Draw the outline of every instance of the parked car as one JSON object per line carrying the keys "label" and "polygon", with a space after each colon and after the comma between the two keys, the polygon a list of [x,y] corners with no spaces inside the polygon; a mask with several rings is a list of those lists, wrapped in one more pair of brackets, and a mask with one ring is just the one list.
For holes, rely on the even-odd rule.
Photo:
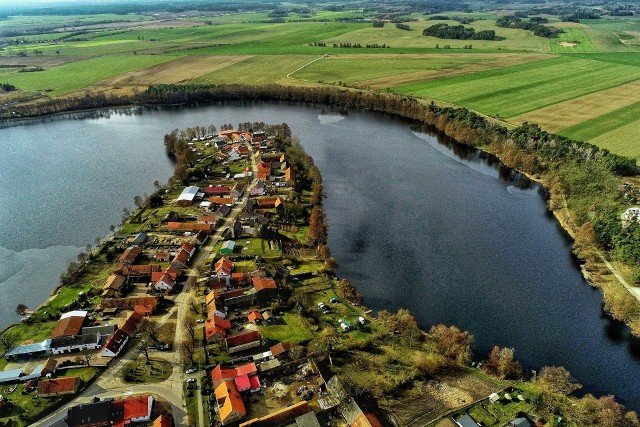
{"label": "parked car", "polygon": [[196,372],[197,371],[196,368],[190,368],[185,371],[186,374],[191,374]]}
{"label": "parked car", "polygon": [[196,381],[196,379],[194,378],[189,378],[185,381],[188,383],[195,383]]}
{"label": "parked car", "polygon": [[203,323],[206,321],[203,319],[198,319],[197,318],[196,323]]}

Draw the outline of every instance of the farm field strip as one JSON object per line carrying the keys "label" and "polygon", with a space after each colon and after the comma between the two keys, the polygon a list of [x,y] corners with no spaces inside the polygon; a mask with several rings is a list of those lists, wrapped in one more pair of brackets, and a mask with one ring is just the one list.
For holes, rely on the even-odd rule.
{"label": "farm field strip", "polygon": [[578,60],[566,57],[553,59],[460,76],[417,84],[396,87],[395,90],[400,93],[451,102],[471,108],[487,114],[498,115],[502,117],[513,117],[560,102],[627,83],[640,78],[640,68],[622,65],[611,65],[596,61]]}
{"label": "farm field strip", "polygon": [[[231,72],[228,68],[223,68],[203,75],[193,80],[194,83],[217,83],[215,84],[230,83],[263,84],[274,83],[286,78],[287,74],[316,58],[318,56],[296,55],[284,55],[280,56],[254,56],[235,63]],[[291,84],[289,80],[286,84]]]}
{"label": "farm field strip", "polygon": [[98,85],[103,86],[119,86],[123,85],[134,86],[142,86],[167,83],[182,83],[189,82],[199,77],[234,65],[251,57],[248,56],[205,56],[193,55],[179,58],[150,67],[133,71],[99,82]]}
{"label": "farm field strip", "polygon": [[[524,122],[535,123],[552,132],[556,132],[596,119],[604,114],[615,112],[619,109],[637,102],[637,98],[630,94],[640,93],[640,79],[630,83],[569,100],[511,118],[510,121],[520,124]],[[586,139],[590,139],[593,135],[582,134]]]}
{"label": "farm field strip", "polygon": [[79,61],[37,72],[21,73],[10,71],[0,71],[0,81],[10,81],[19,88],[32,91],[49,91],[49,95],[59,95],[86,88],[104,79],[134,70],[151,66],[174,59],[176,56],[138,56],[129,55],[125,56],[113,56],[93,58]]}
{"label": "farm field strip", "polygon": [[640,160],[640,147],[638,143],[640,140],[640,120],[636,119],[640,116],[640,106],[636,106],[634,114],[636,120],[631,119],[628,123],[620,126],[611,131],[593,139],[590,142],[602,147],[606,148],[613,152],[623,155],[626,155]]}
{"label": "farm field strip", "polygon": [[585,29],[581,28],[568,27],[563,29],[564,33],[559,34],[559,36],[555,38],[549,39],[551,51],[555,53],[578,52],[596,52],[598,51]]}
{"label": "farm field strip", "polygon": [[584,140],[595,140],[608,133],[615,131],[640,120],[640,102],[636,98],[636,102],[625,107],[617,109],[608,113],[595,118],[564,129],[560,133],[575,139]]}
{"label": "farm field strip", "polygon": [[332,55],[323,61],[319,61],[294,74],[294,77],[314,81],[355,83],[377,89],[452,75],[503,67],[528,62],[548,59],[549,55],[541,54],[524,55],[520,54],[445,54],[435,53],[422,55],[399,55],[389,54],[373,55],[359,58],[353,55]]}

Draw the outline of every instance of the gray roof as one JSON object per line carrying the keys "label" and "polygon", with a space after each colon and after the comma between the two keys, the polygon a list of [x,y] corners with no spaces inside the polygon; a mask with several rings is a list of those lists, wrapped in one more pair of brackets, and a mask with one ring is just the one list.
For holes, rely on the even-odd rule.
{"label": "gray roof", "polygon": [[114,333],[116,329],[116,325],[100,325],[102,326],[83,327],[82,330],[82,334],[92,334],[99,333],[101,336],[110,335]]}
{"label": "gray roof", "polygon": [[97,344],[99,340],[97,333],[93,333],[89,334],[51,338],[51,348],[58,348],[75,346],[93,344]]}
{"label": "gray roof", "polygon": [[9,350],[4,356],[7,357],[31,354],[41,352],[45,352],[51,348],[51,340],[48,339],[40,343],[27,344],[14,347]]}
{"label": "gray roof", "polygon": [[474,421],[472,417],[467,414],[466,414],[461,417],[457,419],[456,418],[456,422],[459,426],[464,427],[478,427],[478,424]]}
{"label": "gray roof", "polygon": [[532,427],[532,425],[528,419],[523,417],[519,417],[512,420],[509,424],[509,426],[518,427]]}
{"label": "gray roof", "polygon": [[133,243],[143,243],[147,238],[147,233],[143,232],[139,232],[135,237],[133,241]]}
{"label": "gray roof", "polygon": [[16,369],[3,371],[0,371],[0,382],[6,382],[18,380],[23,372],[24,371],[20,368]]}

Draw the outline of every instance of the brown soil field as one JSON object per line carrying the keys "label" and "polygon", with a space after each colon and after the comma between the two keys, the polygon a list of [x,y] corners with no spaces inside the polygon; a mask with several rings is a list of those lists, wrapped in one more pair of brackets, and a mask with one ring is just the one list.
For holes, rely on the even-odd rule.
{"label": "brown soil field", "polygon": [[183,57],[151,67],[131,72],[99,82],[99,86],[109,86],[113,87],[124,86],[140,86],[164,83],[185,83],[204,75],[227,67],[250,58],[250,56],[194,56]]}

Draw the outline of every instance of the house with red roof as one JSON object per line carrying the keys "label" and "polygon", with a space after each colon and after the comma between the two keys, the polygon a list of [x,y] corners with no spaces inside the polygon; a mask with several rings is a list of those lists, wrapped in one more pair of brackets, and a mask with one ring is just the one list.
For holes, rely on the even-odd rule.
{"label": "house with red roof", "polygon": [[[290,425],[297,426],[296,420],[305,415],[311,413],[311,409],[306,401],[302,401],[281,409],[259,418],[254,418],[248,421],[241,423],[239,427],[277,427]],[[307,424],[310,426],[318,424]]]}
{"label": "house with red roof", "polygon": [[234,353],[242,351],[260,346],[262,342],[260,334],[256,331],[249,331],[225,338],[225,342],[226,346],[229,353]]}
{"label": "house with red roof", "polygon": [[241,396],[238,391],[234,381],[230,380],[225,380],[215,388],[215,397],[219,407],[218,411],[222,425],[228,425],[240,421],[246,417],[246,409]]}
{"label": "house with red roof", "polygon": [[125,277],[117,274],[113,274],[108,277],[104,286],[102,296],[108,297],[113,296],[122,289],[125,283]]}
{"label": "house with red roof", "polygon": [[252,277],[252,283],[256,292],[256,297],[258,301],[265,302],[277,297],[279,293],[279,289],[277,284],[275,280],[266,277],[261,273],[255,273]]}
{"label": "house with red roof", "polygon": [[282,204],[282,199],[278,196],[274,196],[276,197],[260,197],[256,199],[257,203],[257,207],[260,209],[271,209],[276,208]]}
{"label": "house with red roof", "polygon": [[137,246],[130,246],[122,253],[118,259],[118,262],[122,264],[129,265],[133,264],[136,258],[141,254],[142,250]]}
{"label": "house with red roof", "polygon": [[183,268],[187,265],[189,260],[191,256],[189,252],[184,249],[181,248],[177,253],[173,260],[172,259],[171,265],[181,269],[182,268]]}
{"label": "house with red roof", "polygon": [[289,351],[291,346],[290,343],[285,342],[281,342],[272,346],[270,348],[272,356],[276,357],[286,355]]}
{"label": "house with red roof", "polygon": [[234,267],[234,263],[227,257],[223,255],[214,265],[214,271],[218,278],[230,278],[232,271]]}
{"label": "house with red roof", "polygon": [[51,338],[79,335],[87,315],[87,311],[74,311],[62,314],[60,319],[57,323],[51,335]]}
{"label": "house with red roof", "polygon": [[135,312],[130,314],[123,324],[119,329],[121,329],[130,336],[133,335],[144,318],[143,316]]}
{"label": "house with red roof", "polygon": [[[114,269],[114,274],[118,274],[127,277],[132,277],[136,278],[149,277],[155,272],[161,271],[162,267],[158,264],[142,265],[125,265],[119,264],[118,268]],[[168,253],[167,255],[167,261],[168,259]],[[161,259],[155,258],[159,260]]]}
{"label": "house with red roof", "polygon": [[175,285],[175,281],[169,274],[165,272],[154,284],[154,288],[158,291],[171,291]]}
{"label": "house with red roof", "polygon": [[66,377],[64,378],[59,378],[39,381],[37,389],[38,397],[49,397],[67,395],[76,393],[81,385],[80,378],[74,377]]}
{"label": "house with red roof", "polygon": [[123,425],[127,425],[131,423],[146,422],[151,421],[151,416],[153,404],[153,396],[146,394],[148,395],[131,396],[123,399],[124,407],[124,421]]}
{"label": "house with red roof", "polygon": [[231,328],[231,322],[227,319],[225,319],[214,314],[213,316],[206,320],[204,328],[206,340],[209,341],[215,337],[215,336],[226,337],[228,333]]}
{"label": "house with red roof", "polygon": [[218,216],[213,213],[203,213],[198,216],[198,223],[209,224],[215,225],[218,221]]}
{"label": "house with red roof", "polygon": [[208,234],[211,234],[213,227],[211,224],[203,224],[195,222],[168,222],[167,226],[170,231],[177,232],[192,232],[196,233],[200,231],[203,231]]}
{"label": "house with red roof", "polygon": [[208,196],[222,196],[230,194],[231,190],[228,186],[212,186],[210,185],[209,187],[205,188],[205,194]]}
{"label": "house with red roof", "polygon": [[211,374],[212,380],[212,384],[214,389],[218,387],[220,384],[226,380],[233,380],[237,376],[237,372],[235,368],[225,368],[221,363],[213,369]]}
{"label": "house with red roof", "polygon": [[219,317],[223,319],[227,317],[227,309],[220,304],[214,299],[207,305],[207,310],[208,318],[212,318],[215,316]]}
{"label": "house with red roof", "polygon": [[115,333],[108,337],[108,338],[101,350],[100,355],[104,357],[108,357],[115,358],[121,353],[129,339],[129,335],[121,329],[117,329]]}
{"label": "house with red roof", "polygon": [[248,321],[255,324],[255,323],[264,319],[261,313],[257,310],[252,310],[248,315]]}

